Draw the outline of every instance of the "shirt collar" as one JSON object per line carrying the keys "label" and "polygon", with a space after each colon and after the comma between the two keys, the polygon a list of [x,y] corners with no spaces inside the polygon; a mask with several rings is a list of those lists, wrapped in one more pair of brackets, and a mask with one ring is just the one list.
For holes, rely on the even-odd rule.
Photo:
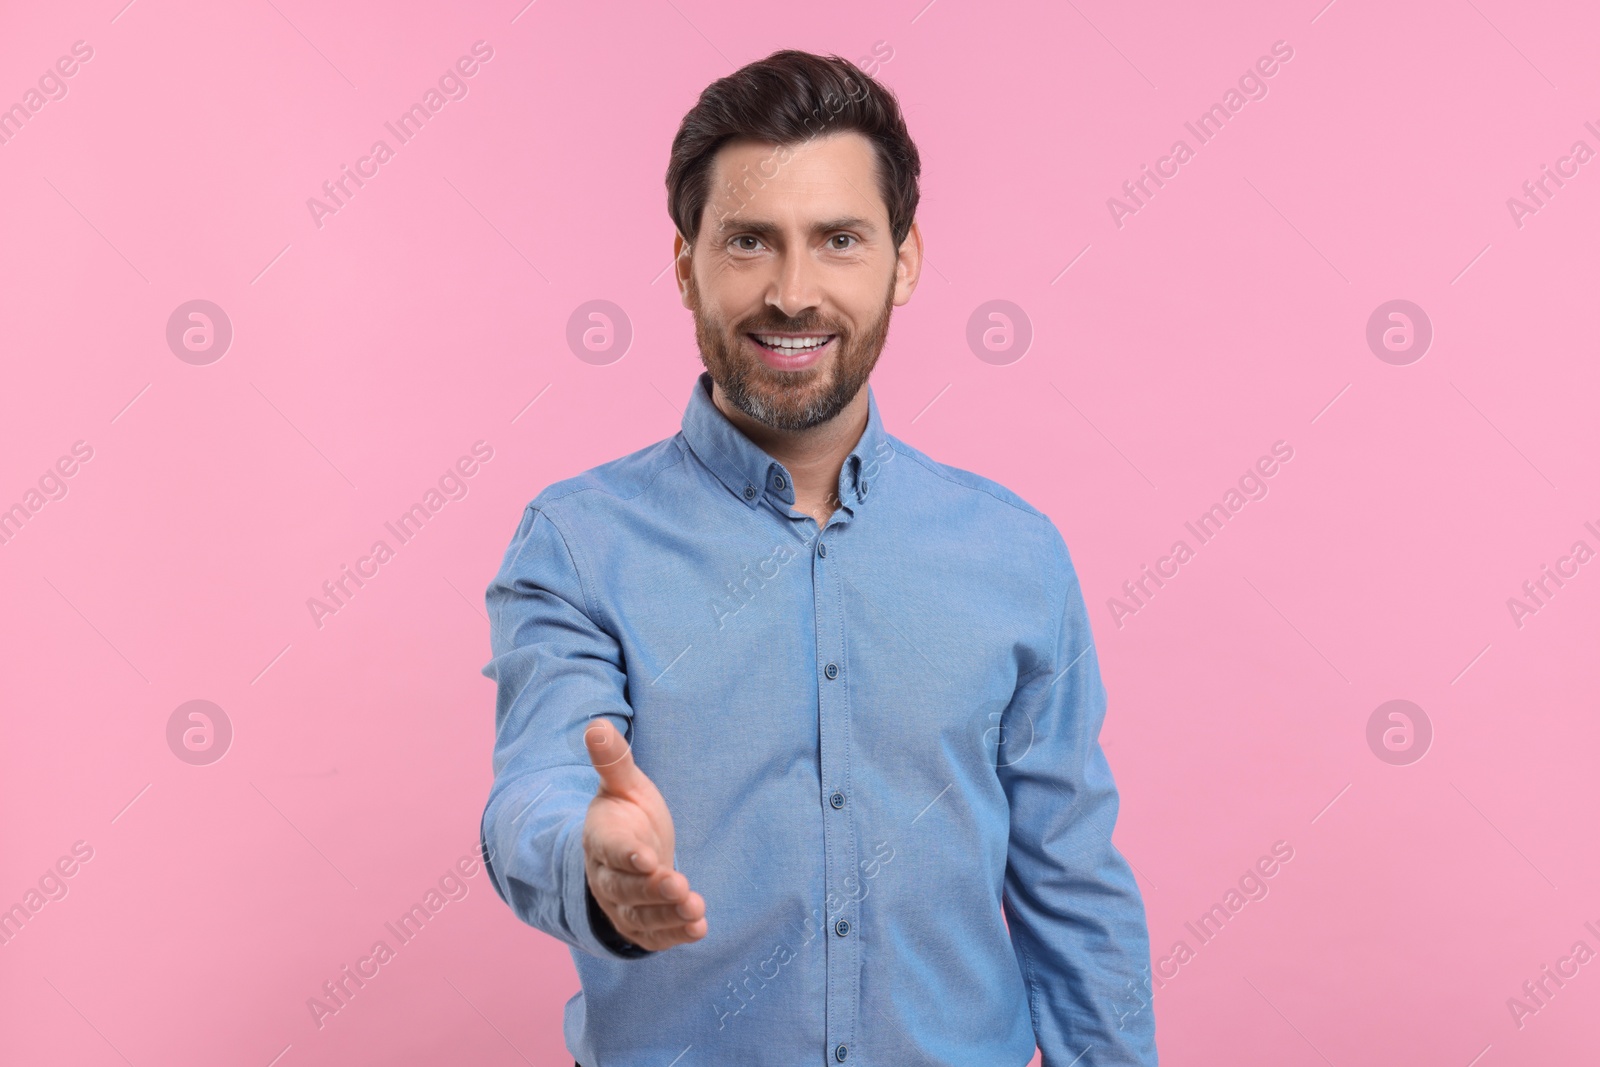
{"label": "shirt collar", "polygon": [[[713,379],[708,371],[702,371],[695,383],[682,419],[682,434],[695,455],[739,499],[754,509],[766,494],[792,507],[795,502],[793,479],[786,467],[761,449],[730,422],[712,400]],[[868,386],[868,421],[859,441],[843,462],[837,491],[840,502],[852,511],[870,497],[872,484],[877,479],[891,447],[884,429],[876,399],[869,382]]]}

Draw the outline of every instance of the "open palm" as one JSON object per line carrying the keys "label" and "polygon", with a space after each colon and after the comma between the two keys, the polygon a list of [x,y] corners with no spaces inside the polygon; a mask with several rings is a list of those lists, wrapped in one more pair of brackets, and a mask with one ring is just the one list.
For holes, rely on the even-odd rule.
{"label": "open palm", "polygon": [[687,877],[674,869],[675,837],[671,814],[661,793],[634,761],[627,742],[608,719],[596,718],[585,731],[585,743],[601,781],[588,809],[583,830],[587,883],[600,907],[623,938],[645,949],[659,950],[704,938],[707,929],[703,897],[689,889]]}

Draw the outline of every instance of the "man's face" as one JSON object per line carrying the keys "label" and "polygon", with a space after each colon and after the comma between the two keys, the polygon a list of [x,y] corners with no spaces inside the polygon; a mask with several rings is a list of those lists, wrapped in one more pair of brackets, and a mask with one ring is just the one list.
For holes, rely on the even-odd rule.
{"label": "man's face", "polygon": [[775,429],[803,431],[833,418],[856,396],[869,377],[885,343],[892,306],[908,302],[920,264],[920,236],[907,240],[905,256],[894,247],[887,211],[878,192],[875,155],[868,139],[849,131],[785,147],[745,141],[726,144],[714,158],[708,203],[692,255],[686,255],[679,237],[679,277],[685,305],[692,309],[702,362],[730,402],[749,417]]}

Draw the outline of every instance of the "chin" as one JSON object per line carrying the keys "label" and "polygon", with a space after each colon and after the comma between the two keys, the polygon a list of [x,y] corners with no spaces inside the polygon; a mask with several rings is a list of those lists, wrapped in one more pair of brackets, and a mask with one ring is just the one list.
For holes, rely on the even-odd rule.
{"label": "chin", "polygon": [[755,361],[747,377],[752,380],[774,384],[778,393],[791,393],[801,389],[825,384],[832,377],[833,359],[800,370],[786,371],[777,370],[758,360]]}

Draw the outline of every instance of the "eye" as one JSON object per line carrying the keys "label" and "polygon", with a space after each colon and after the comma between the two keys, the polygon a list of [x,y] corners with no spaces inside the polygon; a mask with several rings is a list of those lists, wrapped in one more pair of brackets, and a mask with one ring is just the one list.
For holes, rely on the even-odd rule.
{"label": "eye", "polygon": [[[839,233],[830,238],[830,242],[839,240],[840,238],[844,238],[854,242],[859,243],[859,239],[851,234],[843,233]],[[830,245],[835,250],[843,251],[852,246],[848,246]]]}
{"label": "eye", "polygon": [[[745,235],[738,235],[730,240],[734,243],[745,241],[751,241],[759,245],[760,240],[752,235],[747,234]],[[756,249],[735,245],[741,251],[753,251]]]}

